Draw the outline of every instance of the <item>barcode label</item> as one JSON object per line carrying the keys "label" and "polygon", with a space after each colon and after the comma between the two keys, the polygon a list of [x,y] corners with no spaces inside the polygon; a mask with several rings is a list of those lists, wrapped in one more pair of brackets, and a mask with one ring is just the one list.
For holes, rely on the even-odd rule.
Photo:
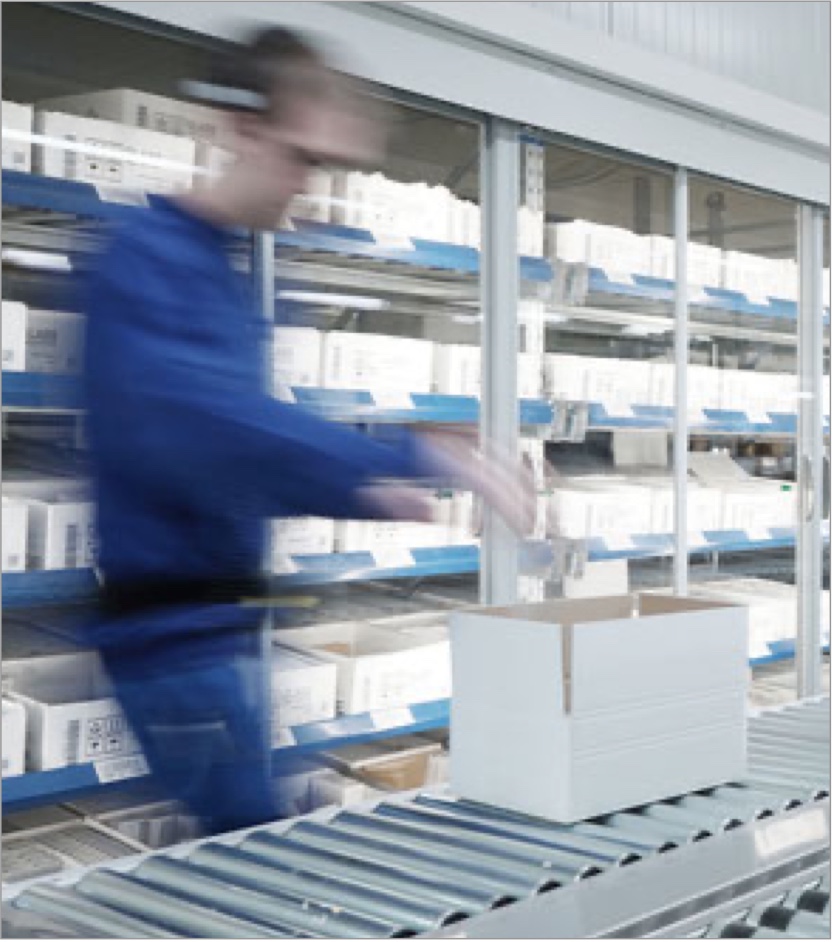
{"label": "barcode label", "polygon": [[80,720],[73,720],[68,724],[67,735],[67,760],[69,764],[75,764],[79,762],[80,746],[80,731],[81,727]]}
{"label": "barcode label", "polygon": [[79,529],[77,524],[71,524],[67,526],[66,537],[65,564],[67,568],[78,568],[79,543]]}
{"label": "barcode label", "polygon": [[121,758],[95,761],[94,766],[95,772],[100,784],[105,784],[150,774],[150,770],[146,759],[142,753]]}
{"label": "barcode label", "polygon": [[129,189],[121,186],[113,185],[105,185],[97,184],[95,187],[97,195],[102,202],[106,202],[145,207],[148,205],[146,194],[138,190]]}

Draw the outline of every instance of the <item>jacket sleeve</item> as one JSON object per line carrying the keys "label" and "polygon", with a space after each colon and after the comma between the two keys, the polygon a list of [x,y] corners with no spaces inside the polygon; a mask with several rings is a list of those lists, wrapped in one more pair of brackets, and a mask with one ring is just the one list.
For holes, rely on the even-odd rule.
{"label": "jacket sleeve", "polygon": [[[211,500],[266,516],[306,514],[340,518],[372,516],[357,494],[359,488],[381,478],[415,479],[432,473],[417,437],[404,433],[396,444],[380,444],[359,432],[327,422],[297,406],[278,401],[264,391],[254,373],[246,345],[233,346],[244,312],[211,309],[216,302],[210,278],[197,271],[186,284],[147,246],[123,243],[111,249],[90,284],[87,383],[91,441],[99,459],[132,485],[152,490],[163,506],[204,508]],[[212,328],[226,317],[234,320],[227,331]]]}

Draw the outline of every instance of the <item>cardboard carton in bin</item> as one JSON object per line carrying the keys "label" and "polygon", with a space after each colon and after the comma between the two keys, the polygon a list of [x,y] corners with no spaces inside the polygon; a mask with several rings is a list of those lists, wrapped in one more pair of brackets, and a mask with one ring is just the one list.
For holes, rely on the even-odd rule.
{"label": "cardboard carton in bin", "polygon": [[572,822],[738,779],[746,769],[747,613],[743,607],[697,599],[642,594],[475,609],[450,615],[452,643],[451,787],[460,797],[563,822]]}

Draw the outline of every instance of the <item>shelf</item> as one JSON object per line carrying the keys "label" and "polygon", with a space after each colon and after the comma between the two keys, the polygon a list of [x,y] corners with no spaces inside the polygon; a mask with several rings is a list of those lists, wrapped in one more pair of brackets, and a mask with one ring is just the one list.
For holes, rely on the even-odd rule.
{"label": "shelf", "polygon": [[83,407],[83,395],[81,377],[76,375],[3,371],[2,377],[2,403],[4,409],[65,411],[81,411]]}
{"label": "shelf", "polygon": [[[479,420],[480,404],[477,397],[414,393],[377,393],[369,391],[336,390],[307,387],[293,387],[293,395],[296,402],[328,419],[347,422],[472,424]],[[520,420],[522,426],[552,425],[554,416],[553,408],[546,400],[520,400]]]}
{"label": "shelf", "polygon": [[2,577],[2,603],[4,609],[29,607],[39,605],[68,603],[81,601],[94,597],[98,588],[98,582],[91,568],[60,570],[42,570],[22,572],[3,572]]}
{"label": "shelf", "polygon": [[[278,247],[393,263],[432,270],[447,271],[465,274],[478,274],[480,267],[480,252],[472,247],[405,237],[392,240],[363,229],[298,219],[292,219],[294,230],[281,230],[274,235]],[[521,279],[539,282],[550,282],[553,278],[553,268],[545,258],[521,256]]]}
{"label": "shelf", "polygon": [[[790,527],[784,528],[763,528],[763,533],[751,535],[742,530],[709,531],[690,536],[688,546],[689,554],[720,552],[728,553],[791,548],[796,545],[796,529]],[[643,534],[625,535],[592,538],[586,541],[589,561],[598,561],[624,559],[643,559],[670,556],[674,553],[674,536],[669,534]],[[830,526],[827,521],[822,527],[823,540],[828,543],[830,535]]]}
{"label": "shelf", "polygon": [[[701,411],[700,416],[690,416],[688,420],[689,434],[755,435],[784,437],[798,434],[797,414],[769,412],[764,415],[752,415],[742,410],[707,409]],[[609,410],[603,403],[588,403],[588,429],[592,431],[623,430],[673,430],[674,410],[672,406],[634,405]],[[824,420],[824,434],[830,434],[830,417],[826,416]]]}
{"label": "shelf", "polygon": [[2,173],[2,199],[4,207],[39,210],[103,220],[113,219],[121,216],[130,207],[145,204],[144,195],[137,192],[124,191],[120,193],[114,189],[110,188],[101,192],[91,184],[4,169]]}
{"label": "shelf", "polygon": [[[797,321],[797,303],[791,300],[769,297],[764,300],[751,298],[739,291],[709,286],[690,286],[690,307],[782,321]],[[588,267],[588,295],[604,298],[613,296],[673,305],[675,298],[675,282],[671,280],[636,274],[631,275],[611,272],[595,267]],[[830,308],[825,308],[825,322],[830,324]]]}
{"label": "shelf", "polygon": [[[294,219],[293,229],[275,232],[275,242],[278,247],[397,264],[414,268],[470,274],[477,274],[480,268],[480,253],[475,248],[414,238],[397,239],[395,244],[367,230]],[[8,170],[2,170],[3,206],[48,211],[97,219],[111,219],[123,213],[131,206],[146,204],[146,197],[143,193],[100,189],[88,184]],[[528,281],[549,282],[553,279],[552,266],[545,258],[521,257],[521,277]]]}
{"label": "shelf", "polygon": [[[334,748],[399,735],[416,733],[448,726],[450,700],[440,700],[350,716],[345,716],[282,730],[279,740],[280,746],[273,752],[276,767],[324,748]],[[3,812],[8,813],[39,805],[57,803],[121,784],[135,784],[147,778],[147,767],[142,756],[129,756],[4,778],[3,783]]]}
{"label": "shelf", "polygon": [[[300,387],[292,389],[295,402],[328,419],[342,422],[408,424],[416,423],[473,424],[479,420],[480,404],[476,397],[432,394],[387,393]],[[3,408],[61,411],[80,411],[84,405],[81,377],[42,373],[3,372]],[[552,406],[546,400],[521,400],[520,405],[520,421],[523,426],[551,426],[554,415]]]}
{"label": "shelf", "polygon": [[[796,653],[796,643],[795,639],[784,639],[779,641],[766,643],[770,653],[766,655],[750,658],[749,663],[753,668],[793,659]],[[821,652],[826,655],[830,654],[830,644],[823,644],[821,647]]]}
{"label": "shelf", "polygon": [[[479,572],[480,550],[476,544],[447,547],[379,550],[375,552],[359,552],[288,556],[287,571],[272,576],[272,584],[277,591],[290,586],[308,586],[376,580],[412,579]],[[18,608],[85,600],[93,596],[97,588],[97,582],[92,569],[48,570],[2,574],[3,608]],[[547,541],[529,541],[521,547],[520,569],[527,572],[547,569],[553,562],[553,549]]]}

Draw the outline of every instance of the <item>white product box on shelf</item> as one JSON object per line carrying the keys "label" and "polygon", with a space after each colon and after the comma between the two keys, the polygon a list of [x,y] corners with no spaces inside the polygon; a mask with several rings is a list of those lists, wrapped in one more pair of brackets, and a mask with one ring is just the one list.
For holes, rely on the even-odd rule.
{"label": "white product box on shelf", "polygon": [[2,497],[2,572],[17,572],[26,570],[27,554],[28,524],[28,507],[23,501]]}
{"label": "white product box on shelf", "polygon": [[639,236],[627,230],[611,226],[605,226],[581,220],[568,223],[560,223],[548,227],[547,237],[548,253],[568,263],[584,263],[592,267],[599,267],[614,275],[651,274],[651,243],[647,237]]}
{"label": "white product box on shelf", "polygon": [[540,603],[451,613],[454,694],[451,711],[451,788],[463,798],[563,822],[574,822],[737,779],[745,771],[747,663],[747,614],[744,609],[698,600],[641,595]]}
{"label": "white product box on shelf", "polygon": [[26,370],[32,372],[65,373],[79,373],[82,366],[84,339],[84,317],[75,313],[28,308],[26,312]]}
{"label": "white product box on shelf", "polygon": [[2,100],[2,107],[2,165],[3,169],[8,169],[23,172],[31,172],[31,141],[13,139],[4,132],[9,131],[31,134],[33,121],[33,106]]}
{"label": "white product box on shelf", "polygon": [[370,552],[379,556],[378,562],[379,568],[387,568],[391,565],[412,565],[405,558],[398,560],[394,551],[401,550],[406,554],[409,549],[446,546],[449,542],[449,527],[439,523],[418,523],[394,521],[352,521],[335,521],[335,546],[337,552]]}
{"label": "white product box on shelf", "polygon": [[171,801],[161,801],[97,815],[95,819],[110,829],[150,848],[159,849],[199,838],[204,835],[198,818],[187,813],[182,805]]}
{"label": "white product box on shelf", "polygon": [[608,412],[615,415],[619,412],[627,411],[629,406],[644,404],[649,401],[651,381],[651,364],[643,361],[608,358],[589,358],[587,365],[587,393],[588,401],[602,403]]}
{"label": "white product box on shelf", "polygon": [[545,354],[543,359],[544,373],[544,384],[546,393],[554,399],[579,402],[588,400],[588,376],[589,358],[575,355],[557,354]]}
{"label": "white product box on shelf", "polygon": [[28,569],[65,569],[93,566],[96,558],[96,532],[94,516],[95,505],[91,502],[56,497],[40,499],[28,498],[24,501],[28,508]]}
{"label": "white product box on shelf", "polygon": [[752,303],[767,303],[769,298],[796,299],[798,292],[798,280],[796,262],[791,259],[773,259],[740,252],[727,251],[724,255],[724,288],[744,293]]}
{"label": "white product box on shelf", "polygon": [[699,413],[706,409],[723,409],[723,385],[721,377],[721,370],[706,366],[694,364],[688,366],[688,388],[687,405],[688,413],[691,417],[700,418]]}
{"label": "white product box on shelf", "polygon": [[628,560],[609,560],[585,563],[581,573],[577,575],[565,574],[563,581],[563,589],[565,598],[583,599],[607,596],[613,593],[626,595],[629,591]]}
{"label": "white product box on shelf", "polygon": [[728,485],[722,488],[722,529],[744,531],[751,540],[769,539],[769,528],[788,528],[796,526],[797,516],[796,486],[785,482],[752,479],[746,483]]}
{"label": "white product box on shelf", "polygon": [[434,381],[436,392],[451,395],[480,396],[481,386],[481,352],[479,347],[460,344],[437,344],[434,355]]}
{"label": "white product box on shelf", "polygon": [[770,422],[769,412],[784,413],[796,413],[798,386],[796,377],[783,374],[775,374],[762,371],[725,369],[720,371],[722,386],[722,407],[727,410],[745,412],[752,422]]}
{"label": "white product box on shelf", "polygon": [[353,714],[399,707],[450,697],[449,641],[435,628],[403,633],[366,625],[347,623],[281,631],[282,643],[308,650],[338,666],[338,708],[341,713]]}
{"label": "white product box on shelf", "polygon": [[[277,745],[280,729],[332,719],[336,714],[337,680],[337,666],[309,653],[289,648],[277,642],[272,649],[272,715],[273,737]],[[280,632],[276,635],[279,641],[282,636]]]}
{"label": "white product box on shelf", "polygon": [[139,751],[137,742],[117,701],[111,696],[109,687],[96,667],[87,672],[47,676],[42,674],[16,679],[14,690],[8,696],[25,707],[27,719],[27,767],[37,772],[79,763],[125,756]]}
{"label": "white product box on shelf", "polygon": [[118,88],[50,99],[39,102],[39,107],[51,110],[89,118],[101,119],[127,126],[215,144],[221,143],[229,137],[224,116],[221,111],[204,106],[132,89]]}
{"label": "white product box on shelf", "polygon": [[21,303],[2,300],[2,371],[26,371],[26,340],[27,306]]}
{"label": "white product box on shelf", "polygon": [[26,734],[26,711],[22,704],[15,702],[4,697],[2,701],[2,777],[21,775],[25,770]]}
{"label": "white product box on shelf", "polygon": [[332,553],[334,548],[335,534],[335,525],[332,519],[313,517],[299,517],[274,520],[272,524],[272,554],[274,567],[281,566],[288,556],[299,555],[312,555]]}
{"label": "white product box on shelf", "polygon": [[322,385],[327,388],[378,390],[425,393],[432,392],[433,361],[434,345],[431,341],[374,334],[359,334],[343,332],[332,332],[324,335]]}
{"label": "white product box on shelf", "polygon": [[674,388],[675,374],[675,368],[672,363],[660,362],[650,362],[649,393],[647,403],[651,405],[670,407],[674,405],[675,392]]}
{"label": "white product box on shelf", "polygon": [[[689,285],[716,287],[721,287],[723,283],[723,252],[719,248],[690,241],[687,247],[687,281]],[[674,239],[664,236],[651,236],[651,274],[661,279],[676,280],[676,252]]]}
{"label": "white product box on shelf", "polygon": [[690,584],[689,591],[690,596],[747,607],[749,614],[749,656],[756,657],[768,655],[768,643],[795,637],[797,628],[797,608],[795,587],[783,586],[789,592],[783,593],[772,588],[780,584],[763,580],[744,580],[740,582],[728,579],[728,581]]}
{"label": "white product box on shelf", "polygon": [[[697,482],[689,481],[687,485],[687,531],[691,534],[695,534],[722,529],[723,519],[723,496],[720,490],[700,486]],[[651,532],[659,534],[670,534],[674,532],[674,496],[671,482],[663,482],[651,485],[652,513],[652,527]]]}
{"label": "white product box on shelf", "polygon": [[273,329],[273,367],[276,380],[288,386],[314,387],[320,385],[321,372],[322,338],[321,332],[313,328],[305,327],[284,326]]}
{"label": "white product box on shelf", "polygon": [[[41,174],[103,186],[148,191],[169,192],[190,188],[195,164],[195,143],[189,139],[138,128],[126,127],[113,122],[46,111],[37,111],[34,124],[41,135],[84,146],[84,152],[48,144],[37,144],[34,153],[34,168]],[[123,160],[113,152],[135,158],[172,163],[168,166]],[[86,148],[95,148],[107,153],[87,153]]]}
{"label": "white product box on shelf", "polygon": [[543,376],[543,358],[535,354],[519,353],[517,359],[517,394],[519,398],[535,399],[542,396]]}
{"label": "white product box on shelf", "polygon": [[310,802],[313,809],[329,805],[346,806],[357,804],[367,799],[368,788],[366,784],[334,770],[327,770],[312,778],[310,784]]}

